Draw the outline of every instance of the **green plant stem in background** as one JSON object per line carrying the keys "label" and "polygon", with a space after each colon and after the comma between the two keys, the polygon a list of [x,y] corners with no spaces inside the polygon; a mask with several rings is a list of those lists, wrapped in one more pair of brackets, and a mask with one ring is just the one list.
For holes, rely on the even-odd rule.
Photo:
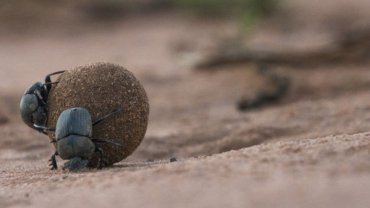
{"label": "green plant stem in background", "polygon": [[204,16],[219,17],[230,17],[238,19],[242,25],[242,31],[245,32],[253,28],[258,21],[269,16],[275,12],[280,4],[280,0],[172,0],[175,7],[181,9],[192,12],[198,15]]}

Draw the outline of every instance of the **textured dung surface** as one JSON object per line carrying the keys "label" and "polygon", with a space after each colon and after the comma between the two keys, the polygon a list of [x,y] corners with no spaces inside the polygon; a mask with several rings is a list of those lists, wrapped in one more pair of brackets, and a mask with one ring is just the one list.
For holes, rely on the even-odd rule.
{"label": "textured dung surface", "polygon": [[[102,139],[108,139],[123,145],[121,146],[106,144],[99,145],[103,148],[106,161],[109,165],[120,161],[128,156],[138,147],[144,136],[147,128],[149,109],[148,99],[144,89],[132,73],[120,66],[107,63],[97,63],[91,65],[83,66],[67,71],[60,76],[58,85],[54,86],[50,93],[48,103],[49,104],[48,127],[55,127],[58,118],[63,110],[73,107],[82,107],[87,109],[90,113],[94,121],[117,108],[121,108],[122,112],[116,114],[110,117],[93,127],[93,138]],[[96,154],[92,159],[96,162]],[[55,136],[50,133],[49,138]]]}

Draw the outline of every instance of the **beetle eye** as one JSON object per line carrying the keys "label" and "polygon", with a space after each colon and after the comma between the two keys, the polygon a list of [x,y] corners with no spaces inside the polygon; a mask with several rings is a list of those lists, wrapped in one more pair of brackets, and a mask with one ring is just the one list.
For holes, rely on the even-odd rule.
{"label": "beetle eye", "polygon": [[33,94],[27,94],[23,96],[20,103],[20,109],[25,111],[32,112],[36,111],[39,105],[37,97]]}

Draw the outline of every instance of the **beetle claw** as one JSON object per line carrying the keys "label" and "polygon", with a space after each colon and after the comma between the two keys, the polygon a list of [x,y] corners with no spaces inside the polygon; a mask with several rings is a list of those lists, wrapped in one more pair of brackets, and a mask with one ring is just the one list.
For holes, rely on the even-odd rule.
{"label": "beetle claw", "polygon": [[57,170],[57,166],[54,166],[54,164],[49,164],[49,166],[51,166],[50,170]]}
{"label": "beetle claw", "polygon": [[51,166],[50,170],[55,170],[59,167],[57,167],[56,155],[59,153],[55,152],[51,157],[49,160],[50,164],[49,162],[49,166]]}
{"label": "beetle claw", "polygon": [[99,155],[99,158],[97,167],[98,169],[102,169],[104,165],[103,152],[103,151],[100,147],[96,147],[95,153],[96,151]]}

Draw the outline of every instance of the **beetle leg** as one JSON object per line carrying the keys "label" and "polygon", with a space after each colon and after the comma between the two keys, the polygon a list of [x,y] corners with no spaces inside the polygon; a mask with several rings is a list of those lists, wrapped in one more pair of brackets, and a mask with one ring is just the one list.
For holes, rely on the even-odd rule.
{"label": "beetle leg", "polygon": [[58,155],[58,154],[57,150],[51,157],[49,161],[50,162],[49,166],[51,166],[51,169],[49,170],[56,170],[58,168],[56,159],[56,155]]}
{"label": "beetle leg", "polygon": [[122,111],[122,109],[120,108],[116,108],[118,109],[115,109],[111,112],[100,118],[96,120],[93,124],[93,126],[97,125],[99,123],[109,117],[113,115]]}
{"label": "beetle leg", "polygon": [[46,102],[43,97],[40,91],[41,90],[37,90],[34,92],[32,93],[35,94],[38,99],[39,103],[40,101],[42,105],[46,105]]}
{"label": "beetle leg", "polygon": [[98,139],[92,138],[94,139],[90,139],[95,143],[104,143],[111,144],[119,146],[124,146],[122,144],[112,141],[105,139]]}
{"label": "beetle leg", "polygon": [[104,163],[103,160],[103,151],[100,147],[96,147],[95,152],[99,153],[99,159],[97,168],[100,169],[102,169],[104,164],[102,163]]}
{"label": "beetle leg", "polygon": [[55,128],[48,128],[44,126],[40,126],[36,124],[33,124],[33,128],[40,132],[40,133],[44,133],[42,134],[48,135],[48,132],[55,132]]}
{"label": "beetle leg", "polygon": [[44,126],[36,125],[38,124],[33,124],[33,127],[36,129],[40,131],[49,132],[55,132],[56,129],[54,128],[49,128]]}

